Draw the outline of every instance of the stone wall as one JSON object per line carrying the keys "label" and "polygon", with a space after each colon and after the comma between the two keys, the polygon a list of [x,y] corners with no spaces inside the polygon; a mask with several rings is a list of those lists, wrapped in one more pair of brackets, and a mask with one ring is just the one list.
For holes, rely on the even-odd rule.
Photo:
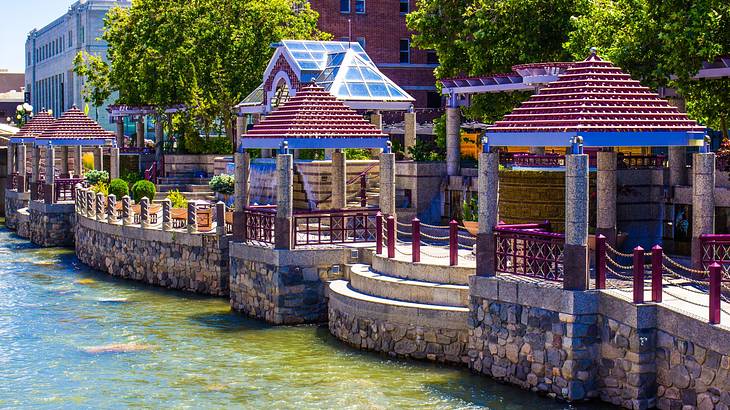
{"label": "stone wall", "polygon": [[344,264],[351,263],[351,250],[340,248],[303,249],[291,250],[280,250],[232,242],[230,256],[230,298],[232,308],[253,317],[275,324],[294,324],[323,322],[327,320],[327,302],[325,292],[325,287],[328,281],[341,278]]}
{"label": "stone wall", "polygon": [[29,203],[30,193],[18,193],[17,191],[4,189],[5,195],[5,199],[4,210],[6,219],[5,224],[9,229],[16,230],[17,228],[17,210],[28,207]]}
{"label": "stone wall", "polygon": [[17,219],[16,232],[18,236],[23,238],[30,239],[30,216],[28,208],[21,208],[17,213]]}
{"label": "stone wall", "polygon": [[69,204],[48,204],[38,201],[31,201],[28,208],[29,214],[29,226],[30,240],[35,244],[44,247],[72,247],[74,244],[74,228],[76,217],[73,203]]}
{"label": "stone wall", "polygon": [[138,225],[123,226],[98,221],[79,215],[76,227],[76,254],[82,262],[94,268],[108,273],[113,276],[140,281],[153,285],[198,293],[222,296],[228,295],[229,285],[228,254],[229,236],[220,236],[213,234],[191,234],[180,231],[164,232],[158,229],[143,229]]}

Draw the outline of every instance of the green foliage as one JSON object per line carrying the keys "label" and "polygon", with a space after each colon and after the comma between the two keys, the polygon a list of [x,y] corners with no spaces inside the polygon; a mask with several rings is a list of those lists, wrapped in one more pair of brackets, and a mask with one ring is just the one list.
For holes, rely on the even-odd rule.
{"label": "green foliage", "polygon": [[299,159],[304,160],[324,160],[324,149],[303,149],[299,151]]}
{"label": "green foliage", "polygon": [[179,149],[184,153],[201,155],[208,154],[230,154],[233,150],[231,140],[227,137],[202,137],[196,134],[189,133],[181,136]]}
{"label": "green foliage", "polygon": [[186,209],[188,202],[184,195],[177,190],[173,190],[169,192],[166,198],[170,200],[172,208],[181,208]]}
{"label": "green foliage", "polygon": [[133,186],[136,182],[143,179],[143,175],[138,171],[131,171],[121,176],[123,177],[120,178],[125,181],[129,187]]}
{"label": "green foliage", "polygon": [[109,173],[106,171],[93,170],[89,170],[84,173],[84,177],[87,182],[91,185],[95,185],[100,182],[108,183],[109,179]]}
{"label": "green foliage", "polygon": [[129,187],[126,181],[118,178],[116,179],[112,179],[109,186],[108,190],[109,194],[113,194],[119,199],[129,194]]}
{"label": "green foliage", "polygon": [[95,109],[95,117],[98,121],[98,108],[111,96],[111,88],[109,76],[110,69],[108,64],[104,61],[103,57],[86,53],[82,51],[75,56],[73,63],[74,67],[73,69],[74,73],[83,79],[81,94],[85,101],[91,103]]}
{"label": "green foliage", "polygon": [[233,194],[234,192],[235,179],[233,175],[221,174],[213,177],[209,182],[209,187],[215,192],[227,195]]}
{"label": "green foliage", "polygon": [[442,161],[445,159],[445,155],[437,149],[435,145],[431,142],[417,140],[414,146],[408,148],[408,152],[412,159],[417,162],[429,162]]}
{"label": "green foliage", "polygon": [[155,186],[152,182],[145,180],[140,180],[133,185],[131,190],[132,196],[135,202],[139,203],[143,197],[147,197],[151,201],[155,198],[156,190]]}
{"label": "green foliage", "polygon": [[463,200],[462,207],[462,220],[467,221],[471,221],[476,222],[478,219],[478,196],[468,194],[466,199]]}
{"label": "green foliage", "polygon": [[351,160],[368,160],[373,159],[369,149],[345,149],[344,151],[346,159]]}
{"label": "green foliage", "polygon": [[91,188],[92,192],[97,193],[101,193],[106,196],[109,194],[109,184],[106,184],[108,183],[102,181],[98,181],[97,183],[92,185]]}

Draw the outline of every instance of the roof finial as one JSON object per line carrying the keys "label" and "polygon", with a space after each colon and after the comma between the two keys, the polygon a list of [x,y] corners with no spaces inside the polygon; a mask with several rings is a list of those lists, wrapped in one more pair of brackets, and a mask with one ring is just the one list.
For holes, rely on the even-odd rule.
{"label": "roof finial", "polygon": [[590,50],[590,54],[593,56],[597,55],[597,48],[595,47],[591,47]]}

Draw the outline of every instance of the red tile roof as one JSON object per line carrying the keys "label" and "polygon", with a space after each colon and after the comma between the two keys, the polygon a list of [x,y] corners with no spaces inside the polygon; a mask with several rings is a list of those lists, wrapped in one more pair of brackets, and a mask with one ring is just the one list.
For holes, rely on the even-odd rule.
{"label": "red tile roof", "polygon": [[68,139],[80,140],[103,139],[109,139],[114,138],[114,133],[106,130],[76,107],[73,107],[67,111],[50,126],[37,137],[37,139],[47,139],[51,140]]}
{"label": "red tile roof", "polygon": [[46,111],[42,111],[35,114],[26,124],[21,127],[19,131],[13,138],[35,138],[48,128],[55,122],[55,118]]}
{"label": "red tile roof", "polygon": [[387,138],[387,135],[356,112],[337,99],[323,88],[315,85],[309,85],[302,88],[284,104],[276,109],[246,134],[245,138],[282,138],[286,139],[297,138]]}
{"label": "red tile roof", "polygon": [[555,81],[550,83],[537,94],[489,128],[488,132],[636,132],[669,131],[677,132],[704,131],[704,127],[699,125],[648,88],[643,86],[612,63],[593,54],[584,61],[574,63]]}

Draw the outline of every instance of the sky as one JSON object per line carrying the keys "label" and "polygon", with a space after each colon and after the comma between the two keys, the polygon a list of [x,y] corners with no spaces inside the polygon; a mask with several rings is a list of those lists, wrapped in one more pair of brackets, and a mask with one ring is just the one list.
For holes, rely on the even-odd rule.
{"label": "sky", "polygon": [[11,72],[25,72],[25,65],[24,48],[28,33],[35,28],[41,28],[67,12],[70,5],[73,4],[74,0],[0,0],[0,8],[3,18],[0,27],[0,69],[7,69]]}

